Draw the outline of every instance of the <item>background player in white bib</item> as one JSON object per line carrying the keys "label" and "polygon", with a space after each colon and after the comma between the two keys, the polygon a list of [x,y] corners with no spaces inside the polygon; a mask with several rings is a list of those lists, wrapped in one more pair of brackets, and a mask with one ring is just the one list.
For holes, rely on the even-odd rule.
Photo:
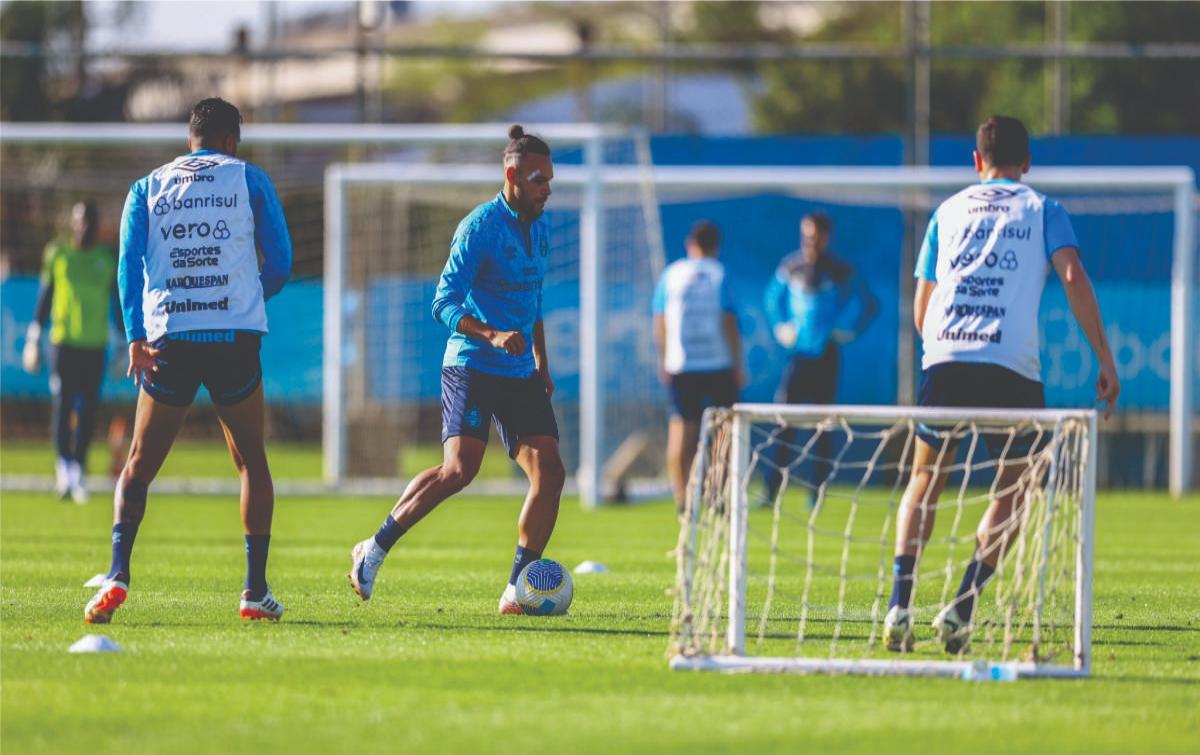
{"label": "background player in white bib", "polygon": [[[994,116],[978,127],[974,163],[982,183],[966,188],[940,205],[929,224],[916,267],[915,324],[924,341],[923,374],[918,402],[920,406],[1044,408],[1039,359],[1038,311],[1044,283],[1051,266],[1059,276],[1073,312],[1098,359],[1100,370],[1095,386],[1097,402],[1106,403],[1105,417],[1111,416],[1120,388],[1093,288],[1079,258],[1078,244],[1067,213],[1059,204],[1019,182],[1031,163],[1028,131],[1015,117]],[[1017,527],[1021,480],[1033,439],[1019,436],[1011,442],[1006,434],[982,437],[994,459],[999,460],[997,492],[976,529],[976,551],[964,574],[957,595],[932,622],[948,652],[959,653],[969,639],[975,599],[993,573]],[[953,463],[956,444],[931,429],[922,427],[916,445],[911,475],[897,517],[893,591],[884,625],[889,650],[911,649],[913,571],[934,526],[937,502],[948,474],[937,467]]]}
{"label": "background player in white bib", "polygon": [[669,265],[660,276],[653,298],[655,340],[658,352],[660,377],[670,392],[672,408],[668,429],[667,466],[678,511],[683,513],[687,475],[696,451],[701,416],[706,406],[727,407],[735,403],[745,381],[741,365],[741,342],[736,308],[730,280],[723,265],[717,260],[720,238],[719,228],[711,222],[699,221],[693,228],[686,241],[687,256]]}
{"label": "background player in white bib", "polygon": [[201,383],[210,394],[241,481],[241,512],[245,533],[248,572],[239,608],[242,618],[278,620],[284,611],[267,586],[266,567],[275,495],[264,446],[264,404],[259,347],[267,326],[264,301],[280,291],[291,271],[292,247],[281,205],[271,181],[261,169],[236,158],[242,120],[236,106],[214,97],[197,103],[189,121],[189,152],[133,183],[122,215],[118,281],[129,349],[129,374],[140,387],[129,456],[116,484],[111,567],[104,584],[85,608],[85,621],[106,624],[128,595],[132,547],[145,511],[148,488],[165,460]]}

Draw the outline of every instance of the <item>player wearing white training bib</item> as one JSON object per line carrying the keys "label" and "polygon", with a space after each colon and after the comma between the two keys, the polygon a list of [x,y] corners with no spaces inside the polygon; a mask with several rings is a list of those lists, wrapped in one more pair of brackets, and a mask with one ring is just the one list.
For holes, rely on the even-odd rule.
{"label": "player wearing white training bib", "polygon": [[271,594],[265,575],[275,494],[264,445],[264,402],[259,347],[268,326],[264,301],[280,291],[290,274],[293,247],[276,190],[263,170],[236,158],[242,117],[235,106],[217,97],[196,104],[189,121],[189,152],[132,184],[122,217],[118,283],[129,348],[129,375],[140,386],[130,452],[116,485],[111,567],[103,584],[84,610],[87,623],[107,623],[129,594],[133,544],[145,512],[148,489],[169,452],[201,384],[208,389],[241,482],[240,506],[247,554],[247,576],[239,607],[241,618],[279,620],[284,610]]}
{"label": "player wearing white training bib", "polygon": [[660,277],[653,298],[654,329],[660,376],[670,393],[672,412],[668,428],[667,465],[678,510],[683,511],[687,475],[698,444],[699,424],[705,408],[732,406],[744,381],[741,369],[741,342],[731,284],[723,264],[717,260],[721,233],[714,223],[700,221],[693,228],[686,242],[687,257],[670,264]]}
{"label": "player wearing white training bib", "polygon": [[[940,205],[929,224],[916,267],[915,323],[924,343],[923,372],[918,405],[940,407],[1044,408],[1039,359],[1038,311],[1045,281],[1051,266],[1058,273],[1073,312],[1097,356],[1101,368],[1096,384],[1097,401],[1106,403],[1105,417],[1110,416],[1120,389],[1094,291],[1079,258],[1078,243],[1065,209],[1019,181],[1031,164],[1028,133],[1018,119],[996,115],[979,127],[974,162],[982,183],[964,189]],[[939,612],[932,623],[948,653],[961,653],[969,640],[975,601],[1019,529],[1020,504],[1029,481],[1025,476],[1035,439],[1004,432],[980,435],[997,465],[996,492],[976,532],[976,551],[966,569],[956,597]],[[955,459],[956,443],[951,434],[922,426],[918,433],[911,474],[897,517],[893,590],[883,632],[889,651],[912,649],[912,601],[915,567],[934,527],[937,500],[949,475],[938,463]]]}

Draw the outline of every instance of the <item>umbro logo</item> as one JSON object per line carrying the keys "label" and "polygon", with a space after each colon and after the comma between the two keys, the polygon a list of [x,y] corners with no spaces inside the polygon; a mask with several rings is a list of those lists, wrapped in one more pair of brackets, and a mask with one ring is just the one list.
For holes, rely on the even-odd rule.
{"label": "umbro logo", "polygon": [[1018,195],[1018,191],[997,186],[989,186],[981,187],[971,192],[968,196],[972,199],[984,202],[989,202],[1012,198]]}
{"label": "umbro logo", "polygon": [[201,158],[192,157],[177,163],[172,167],[194,173],[218,166],[218,162]]}

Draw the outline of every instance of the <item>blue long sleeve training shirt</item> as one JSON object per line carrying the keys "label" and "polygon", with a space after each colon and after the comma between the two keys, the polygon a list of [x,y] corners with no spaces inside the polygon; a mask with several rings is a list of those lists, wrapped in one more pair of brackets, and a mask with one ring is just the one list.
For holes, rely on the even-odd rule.
{"label": "blue long sleeve training shirt", "polygon": [[828,254],[811,263],[805,259],[803,252],[797,251],[784,258],[764,293],[764,309],[771,328],[787,323],[795,327],[796,337],[791,353],[803,356],[817,356],[823,353],[836,330],[844,330],[856,336],[870,324],[878,311],[878,302],[863,280],[849,263]]}
{"label": "blue long sleeve training shirt", "polygon": [[[548,220],[543,216],[529,224],[522,224],[501,193],[492,200],[477,207],[461,221],[452,239],[449,257],[439,280],[432,308],[433,316],[451,331],[444,355],[443,366],[467,367],[491,374],[512,377],[526,377],[536,369],[532,351],[534,324],[542,318],[542,291],[549,253]],[[510,355],[486,342],[471,338],[457,331],[459,321],[468,314],[496,330],[521,332],[527,344],[525,353]]]}
{"label": "blue long sleeve training shirt", "polygon": [[[147,337],[143,306],[146,266],[149,243],[151,209],[148,200],[152,173],[134,182],[127,196],[121,220],[120,256],[118,266],[118,283],[126,337],[131,341]],[[262,255],[262,265],[259,274],[263,299],[269,299],[281,290],[290,275],[293,258],[292,244],[281,203],[271,180],[262,169],[245,162],[245,183],[253,218],[254,243]],[[202,149],[188,153],[187,158],[200,158],[201,164],[204,156],[222,154],[212,150]],[[245,330],[233,322],[231,329]]]}

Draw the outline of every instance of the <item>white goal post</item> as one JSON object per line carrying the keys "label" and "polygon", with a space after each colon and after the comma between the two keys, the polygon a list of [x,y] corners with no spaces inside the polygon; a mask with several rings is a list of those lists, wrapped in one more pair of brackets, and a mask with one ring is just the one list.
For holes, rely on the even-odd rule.
{"label": "white goal post", "polygon": [[[887,407],[738,404],[731,410],[706,411],[677,551],[678,567],[670,647],[670,667],[679,670],[758,671],[875,675],[966,676],[988,668],[1007,672],[1007,678],[1087,676],[1090,672],[1096,465],[1096,411],[898,408]],[[958,448],[958,456],[938,456],[937,467],[951,479],[935,508],[954,518],[947,536],[943,522],[924,549],[921,580],[943,583],[940,595],[920,602],[928,611],[948,605],[948,587],[965,561],[956,549],[971,538],[958,531],[974,506],[978,510],[1007,491],[996,489],[1006,464],[1020,465],[1016,510],[1009,525],[989,600],[979,597],[974,634],[982,652],[946,656],[927,642],[903,655],[885,653],[881,634],[892,547],[891,531],[902,492],[912,471],[911,451],[918,429],[934,426]],[[750,490],[764,463],[773,465],[783,447],[794,457],[778,465],[785,472],[783,489],[763,505],[754,506]],[[813,459],[830,464],[829,477],[810,485],[799,470]],[[1005,440],[985,452],[981,439],[990,434]],[[829,450],[818,456],[820,436],[832,436]],[[1037,436],[1020,452],[1014,438]]]}
{"label": "white goal post", "polygon": [[[840,202],[889,193],[897,205],[925,206],[932,195],[954,191],[979,180],[969,168],[862,167],[658,166],[604,164],[597,148],[585,148],[583,165],[556,165],[555,187],[578,191],[580,386],[579,402],[578,473],[579,491],[586,505],[594,505],[603,499],[604,448],[614,445],[605,435],[606,381],[600,376],[607,357],[599,338],[605,318],[605,223],[600,221],[614,192],[638,190],[652,184],[652,194],[665,204],[672,195],[692,196],[778,192],[795,196],[838,197]],[[1195,197],[1193,172],[1186,167],[1037,167],[1029,173],[1026,182],[1051,194],[1068,190],[1076,194],[1164,195],[1173,217],[1170,322],[1169,481],[1172,494],[1181,495],[1191,482],[1194,351],[1187,346],[1195,340],[1191,307],[1194,287]],[[346,452],[342,340],[345,323],[342,280],[348,245],[346,193],[353,187],[461,187],[481,194],[499,184],[495,164],[438,164],[362,163],[331,166],[326,173],[325,475],[332,484],[344,476]]]}

